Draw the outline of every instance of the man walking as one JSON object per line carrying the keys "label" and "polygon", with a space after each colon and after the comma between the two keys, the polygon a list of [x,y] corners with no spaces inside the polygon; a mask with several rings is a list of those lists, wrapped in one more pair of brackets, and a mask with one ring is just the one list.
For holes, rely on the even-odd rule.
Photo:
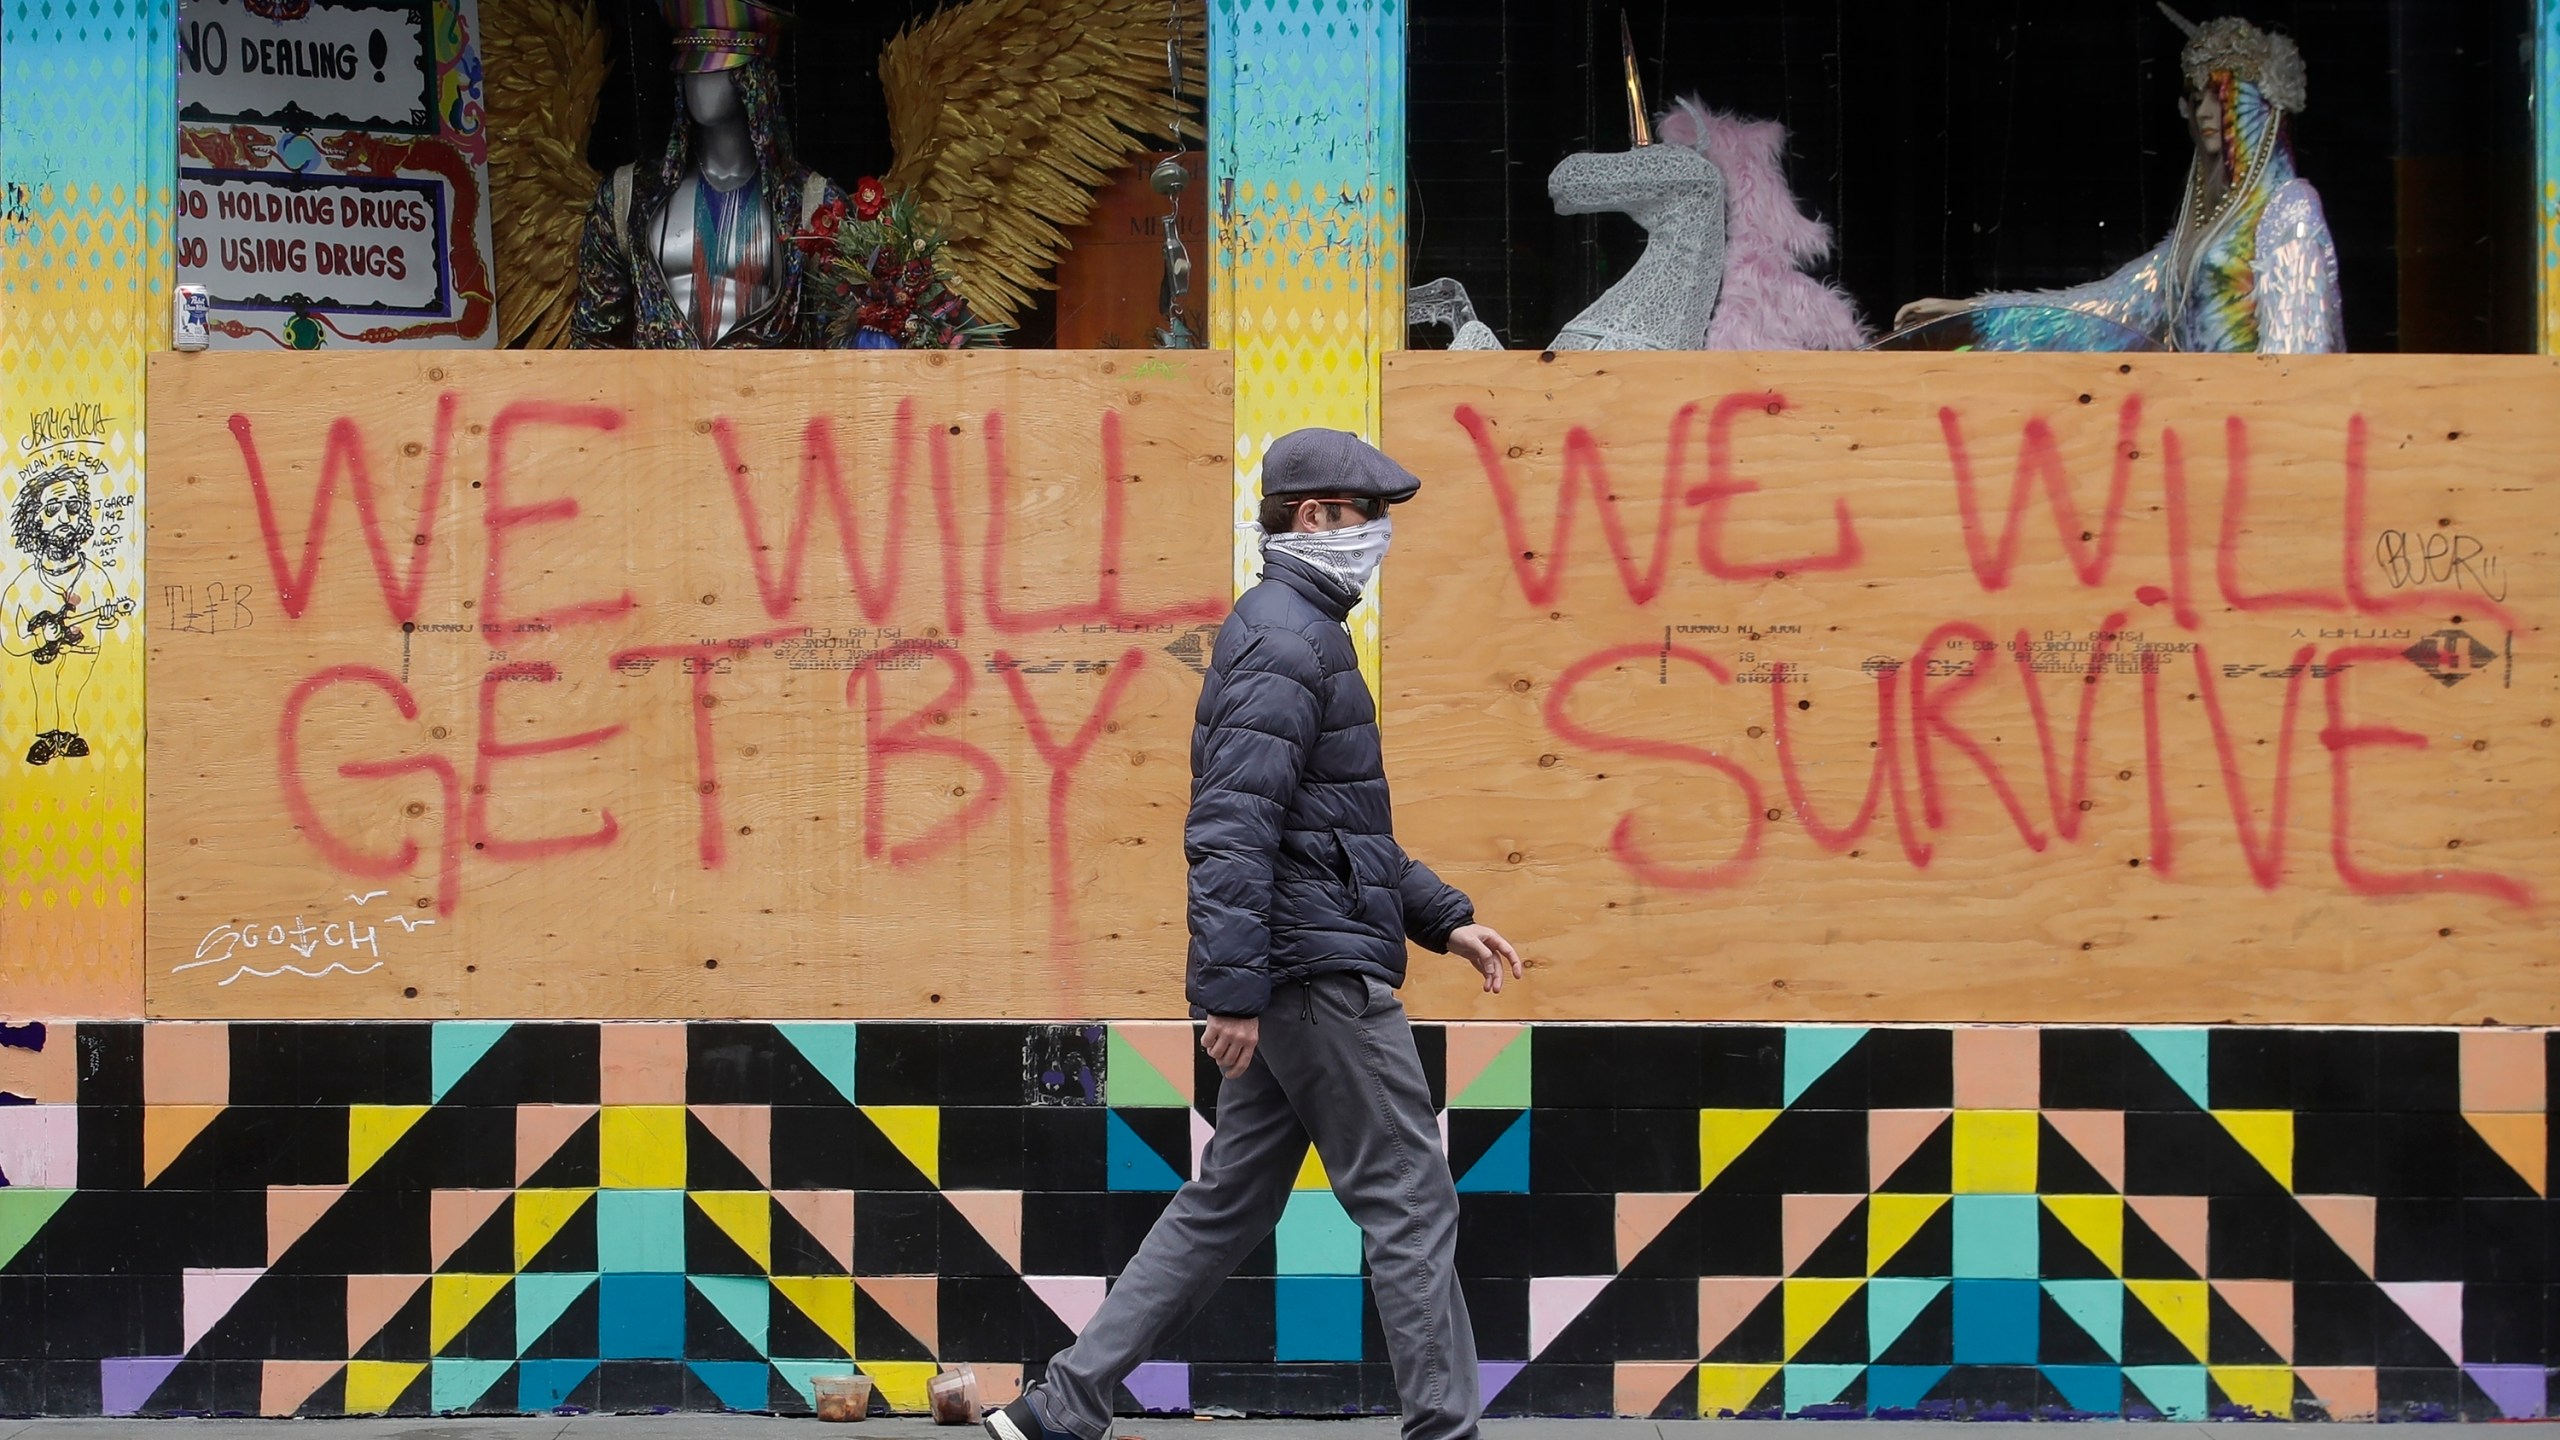
{"label": "man walking", "polygon": [[1307,428],[1276,440],[1263,462],[1264,578],[1238,602],[1219,633],[1196,716],[1185,852],[1190,865],[1188,998],[1206,1023],[1202,1044],[1225,1078],[1199,1175],[1177,1193],[1079,1338],[1020,1399],[985,1418],[991,1440],[1105,1440],[1115,1387],[1197,1313],[1236,1264],[1276,1226],[1310,1141],[1349,1216],[1359,1225],[1410,1440],[1469,1440],[1476,1432],[1479,1398],[1475,1344],[1454,1267],[1458,1205],[1411,1032],[1395,989],[1404,979],[1407,940],[1467,959],[1492,993],[1523,972],[1512,945],[1475,920],[1470,900],[1405,853],[1395,839],[1374,705],[1344,624],[1388,548],[1388,507],[1418,493],[1418,478],[1348,433]]}

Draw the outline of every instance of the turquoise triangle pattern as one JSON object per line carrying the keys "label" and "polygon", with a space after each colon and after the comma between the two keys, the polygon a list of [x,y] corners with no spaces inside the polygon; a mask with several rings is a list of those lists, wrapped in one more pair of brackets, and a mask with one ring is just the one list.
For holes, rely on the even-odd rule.
{"label": "turquoise triangle pattern", "polygon": [[2207,1032],[2200,1030],[2133,1029],[2130,1035],[2180,1087],[2199,1109],[2209,1108],[2209,1046]]}
{"label": "turquoise triangle pattern", "polygon": [[597,1275],[591,1273],[524,1272],[517,1275],[513,1285],[518,1355],[531,1349],[579,1296],[597,1283]]}
{"label": "turquoise triangle pattern", "polygon": [[1867,1367],[1851,1364],[1789,1364],[1784,1367],[1784,1404],[1786,1412],[1791,1414],[1808,1408],[1833,1404]]}
{"label": "turquoise triangle pattern", "polygon": [[590,1359],[523,1359],[518,1366],[518,1410],[530,1412],[551,1410],[566,1404],[569,1398],[597,1368],[599,1361]]}
{"label": "turquoise triangle pattern", "polygon": [[1878,1277],[1869,1280],[1866,1286],[1870,1358],[1882,1357],[1926,1306],[1949,1284],[1946,1279]]}
{"label": "turquoise triangle pattern", "polygon": [[1871,1414],[1882,1416],[1895,1412],[1915,1410],[1951,1369],[1945,1365],[1875,1365],[1868,1368],[1866,1379],[1866,1403]]}
{"label": "turquoise triangle pattern", "polygon": [[454,1021],[434,1023],[432,1035],[432,1100],[440,1104],[452,1088],[513,1026],[510,1022]]}
{"label": "turquoise triangle pattern", "polygon": [[851,1022],[808,1022],[804,1023],[777,1023],[774,1028],[822,1075],[832,1084],[848,1103],[855,1103],[857,1038],[857,1027]]}
{"label": "turquoise triangle pattern", "polygon": [[1455,1188],[1462,1193],[1527,1193],[1530,1188],[1530,1131],[1529,1112],[1523,1111],[1501,1135],[1456,1182]]}
{"label": "turquoise triangle pattern", "polygon": [[1789,1026],[1785,1033],[1783,1103],[1791,1107],[1805,1091],[1863,1039],[1867,1032],[1866,1027],[1812,1026]]}
{"label": "turquoise triangle pattern", "polygon": [[2144,1398],[2165,1417],[2172,1420],[2202,1420],[2207,1418],[2207,1374],[2203,1365],[2128,1366],[2123,1373],[2138,1389]]}
{"label": "turquoise triangle pattern", "polygon": [[814,1377],[844,1374],[852,1367],[852,1362],[840,1358],[811,1360],[774,1359],[770,1367],[798,1392],[804,1403],[815,1406]]}
{"label": "turquoise triangle pattern", "polygon": [[1113,1191],[1172,1191],[1181,1189],[1182,1179],[1159,1153],[1151,1146],[1116,1112],[1111,1112],[1107,1121],[1106,1158],[1108,1188]]}
{"label": "turquoise triangle pattern", "polygon": [[2041,1367],[2044,1375],[2070,1408],[2084,1413],[2114,1415],[2122,1412],[2122,1371],[2115,1366],[2074,1366],[2058,1365]]}
{"label": "turquoise triangle pattern", "polygon": [[689,1368],[727,1409],[735,1411],[761,1411],[768,1408],[770,1367],[762,1361],[695,1361]]}
{"label": "turquoise triangle pattern", "polygon": [[2125,1286],[2121,1281],[2110,1279],[2092,1280],[2045,1280],[2044,1287],[2058,1307],[2112,1358],[2121,1360]]}
{"label": "turquoise triangle pattern", "polygon": [[721,1315],[742,1338],[760,1354],[768,1353],[771,1281],[762,1276],[691,1275],[688,1281]]}
{"label": "turquoise triangle pattern", "polygon": [[466,1409],[478,1402],[516,1362],[508,1360],[438,1357],[431,1363],[430,1402],[433,1409],[442,1412]]}

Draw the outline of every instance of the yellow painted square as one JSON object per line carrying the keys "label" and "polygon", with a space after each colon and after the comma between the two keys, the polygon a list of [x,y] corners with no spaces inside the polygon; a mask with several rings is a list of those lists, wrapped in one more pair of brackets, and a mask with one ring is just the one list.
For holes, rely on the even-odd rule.
{"label": "yellow painted square", "polygon": [[686,1175],[686,1112],[682,1106],[604,1106],[600,1112],[600,1183],[606,1189],[683,1189]]}
{"label": "yellow painted square", "polygon": [[2034,1111],[1959,1111],[1953,1115],[1953,1188],[1956,1193],[2031,1194],[2036,1192],[2038,1117]]}

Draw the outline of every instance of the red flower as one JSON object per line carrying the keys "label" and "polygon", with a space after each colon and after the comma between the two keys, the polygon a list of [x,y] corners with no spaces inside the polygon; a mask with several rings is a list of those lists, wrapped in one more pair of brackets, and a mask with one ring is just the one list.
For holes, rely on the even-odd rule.
{"label": "red flower", "polygon": [[844,215],[844,206],[840,200],[830,200],[806,217],[804,232],[793,236],[794,243],[804,250],[814,253],[820,253],[833,248]]}
{"label": "red flower", "polygon": [[876,218],[887,205],[888,195],[881,181],[876,177],[865,176],[858,181],[853,196],[855,213],[859,219],[868,221]]}

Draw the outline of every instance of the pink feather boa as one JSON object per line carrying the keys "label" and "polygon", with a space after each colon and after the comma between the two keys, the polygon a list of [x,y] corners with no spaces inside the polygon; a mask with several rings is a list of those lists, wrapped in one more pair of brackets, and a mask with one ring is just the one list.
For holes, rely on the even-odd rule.
{"label": "pink feather boa", "polygon": [[1871,338],[1848,295],[1832,284],[1803,273],[1803,267],[1827,260],[1831,250],[1831,228],[1801,212],[1787,185],[1780,161],[1787,137],[1783,125],[1708,110],[1696,97],[1682,97],[1656,126],[1662,141],[1696,150],[1715,166],[1724,179],[1728,203],[1725,268],[1721,295],[1705,335],[1708,350],[1848,350],[1863,347]]}

